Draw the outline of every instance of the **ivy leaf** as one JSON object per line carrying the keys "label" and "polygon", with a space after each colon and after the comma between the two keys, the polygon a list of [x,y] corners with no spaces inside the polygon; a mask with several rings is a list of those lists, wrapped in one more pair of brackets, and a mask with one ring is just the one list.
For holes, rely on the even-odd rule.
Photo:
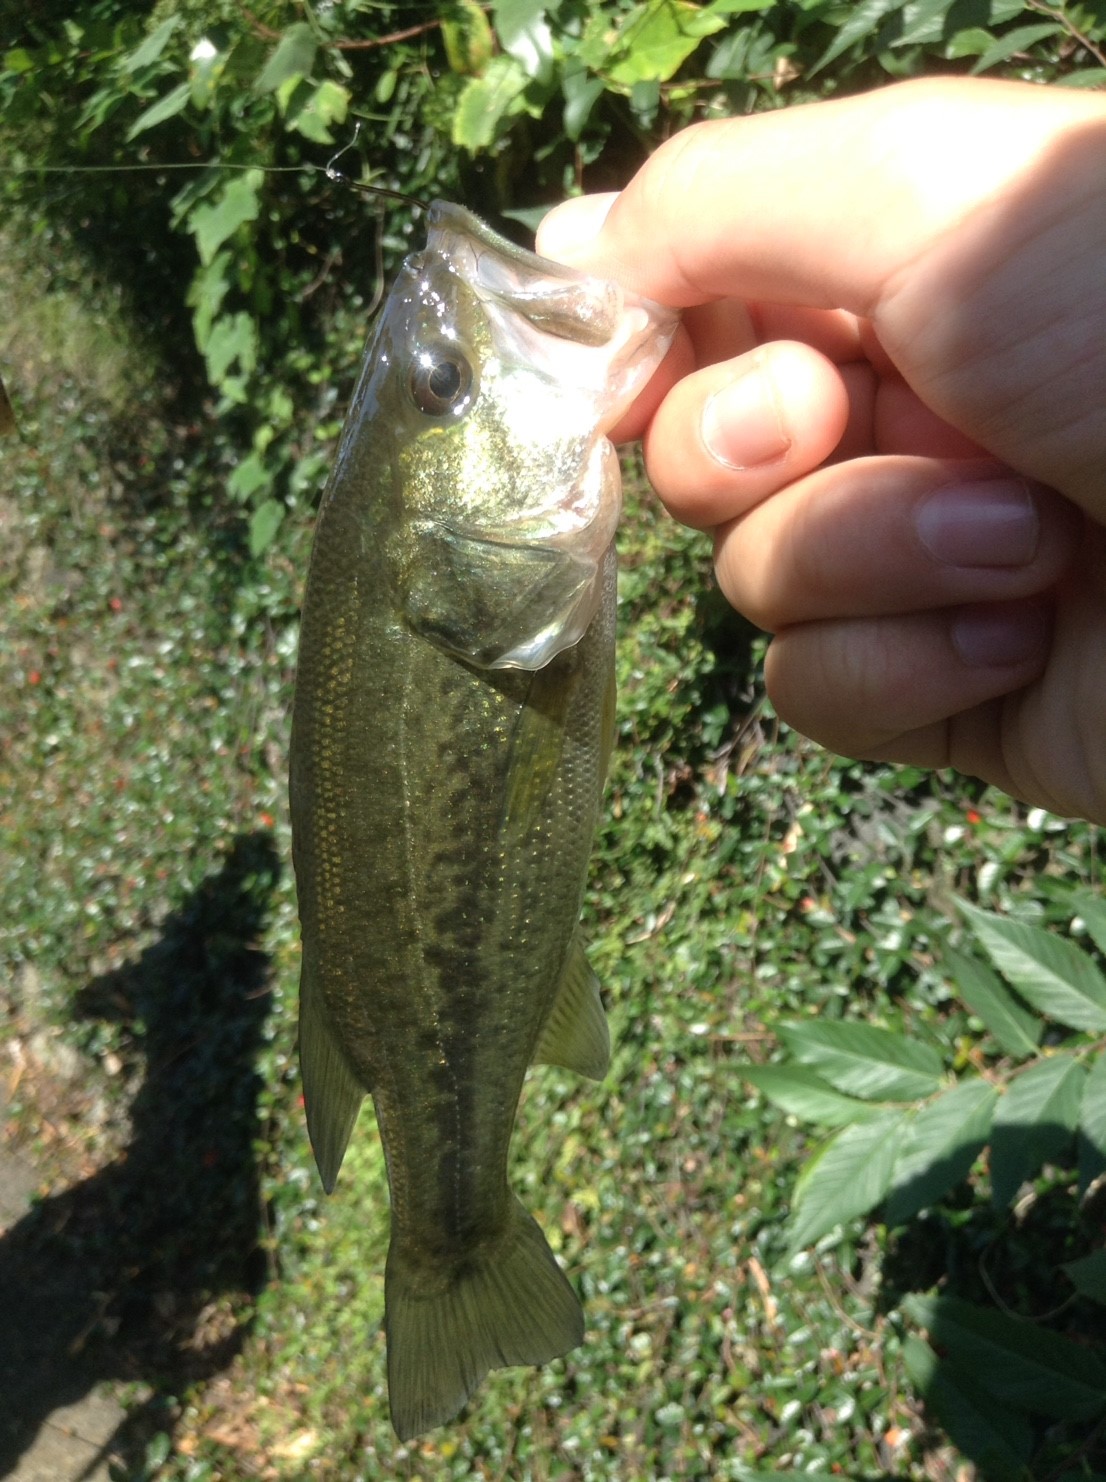
{"label": "ivy leaf", "polygon": [[313,67],[317,48],[315,37],[310,26],[302,22],[293,25],[285,32],[254,85],[257,92],[264,93],[275,92],[290,79],[305,78],[309,76]]}
{"label": "ivy leaf", "polygon": [[237,363],[240,374],[248,374],[255,368],[257,353],[257,326],[249,314],[240,311],[232,315],[224,315],[214,321],[204,353],[209,379],[214,386],[222,386],[227,379],[231,366]]}
{"label": "ivy leaf", "polygon": [[212,263],[219,248],[244,223],[256,219],[260,211],[259,192],[264,179],[262,171],[254,169],[236,175],[227,183],[219,197],[212,202],[197,205],[189,217],[188,228],[196,240],[201,263],[206,266]]}
{"label": "ivy leaf", "polygon": [[946,1091],[918,1111],[905,1129],[901,1150],[893,1169],[884,1216],[889,1224],[900,1224],[934,1202],[965,1178],[987,1141],[997,1095],[996,1089],[981,1079],[972,1079]]}
{"label": "ivy leaf", "polygon": [[1106,1030],[1106,979],[1089,956],[1073,943],[1055,933],[986,911],[959,900],[958,906],[994,964],[1026,1000],[1041,1013],[1070,1028],[1097,1031]]}
{"label": "ivy leaf", "polygon": [[1106,1052],[1099,1050],[1089,1067],[1083,1091],[1077,1132],[1079,1153],[1079,1193],[1085,1192],[1092,1182],[1106,1171]]}
{"label": "ivy leaf", "polygon": [[802,1066],[785,1064],[759,1066],[747,1065],[740,1068],[743,1078],[759,1089],[774,1103],[790,1114],[821,1125],[837,1126],[860,1121],[882,1114],[882,1108],[838,1092],[812,1070]]}
{"label": "ivy leaf", "polygon": [[999,1207],[1010,1204],[1023,1182],[1034,1175],[1046,1160],[1060,1157],[1069,1149],[1078,1119],[1085,1078],[1084,1068],[1069,1054],[1061,1053],[1036,1063],[1012,1082],[996,1107],[993,1121],[991,1159],[992,1200]]}
{"label": "ivy leaf", "polygon": [[954,983],[964,1001],[1007,1054],[1022,1058],[1035,1054],[1043,1026],[1041,1021],[1017,1002],[994,971],[976,958],[949,947],[942,954],[950,969]]}
{"label": "ivy leaf", "polygon": [[812,1243],[834,1227],[872,1210],[883,1198],[889,1184],[906,1114],[899,1113],[847,1127],[837,1134],[803,1167],[794,1190],[790,1252],[795,1252]]}
{"label": "ivy leaf", "polygon": [[139,135],[183,111],[191,97],[191,83],[186,81],[165,95],[143,112],[128,131],[127,140],[131,141]]}
{"label": "ivy leaf", "polygon": [[942,1065],[939,1055],[929,1046],[876,1026],[854,1023],[804,1021],[781,1026],[780,1036],[797,1061],[813,1066],[824,1079],[841,1092],[872,1100],[912,1100],[933,1094],[942,1087]]}
{"label": "ivy leaf", "polygon": [[1041,1325],[954,1298],[910,1294],[903,1303],[903,1309],[917,1325],[926,1328],[939,1350],[947,1350],[953,1361],[976,1376],[986,1389],[1012,1408],[1059,1419],[1084,1420],[1100,1415],[1106,1408],[1106,1368],[1088,1346],[1071,1342]]}
{"label": "ivy leaf", "polygon": [[912,1385],[930,1406],[957,1448],[976,1463],[984,1475],[993,1482],[1028,1482],[1027,1465],[1032,1456],[1033,1438],[1028,1416],[983,1389],[960,1366],[938,1357],[931,1347],[915,1334],[908,1334],[903,1345],[904,1366]]}

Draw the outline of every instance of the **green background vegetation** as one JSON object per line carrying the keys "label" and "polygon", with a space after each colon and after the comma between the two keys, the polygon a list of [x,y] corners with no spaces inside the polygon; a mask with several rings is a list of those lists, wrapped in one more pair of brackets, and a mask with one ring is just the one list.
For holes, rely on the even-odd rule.
{"label": "green background vegetation", "polygon": [[[569,191],[622,184],[661,137],[695,119],[786,105],[924,73],[1000,73],[1068,87],[1106,83],[1106,5],[689,0],[303,5],[101,3],[36,7],[9,29],[0,58],[1,366],[21,424],[0,462],[0,939],[12,1093],[6,1135],[40,1160],[41,1200],[0,1242],[0,1284],[35,1292],[65,1278],[75,1330],[34,1306],[55,1388],[126,1380],[129,1417],[115,1444],[121,1478],[602,1477],[1092,1478],[1106,1476],[1102,1266],[1106,1002],[1102,837],[959,779],[834,760],[778,725],[760,689],[761,642],[711,589],[708,542],[662,516],[632,463],[621,548],[620,735],[585,913],[616,1043],[612,1072],[598,1089],[546,1068],[532,1074],[520,1116],[513,1179],[584,1294],[588,1343],[562,1364],[492,1376],[460,1423],[399,1448],[386,1420],[381,1305],[387,1214],[383,1167],[367,1109],[334,1199],[323,1200],[305,1140],[294,1059],[297,941],[284,788],[297,615],[314,508],[355,375],[378,272],[421,236],[417,212],[375,206],[324,173],[336,149],[346,177],[465,202],[523,237],[547,205]],[[26,1365],[26,1438],[57,1398]]]}

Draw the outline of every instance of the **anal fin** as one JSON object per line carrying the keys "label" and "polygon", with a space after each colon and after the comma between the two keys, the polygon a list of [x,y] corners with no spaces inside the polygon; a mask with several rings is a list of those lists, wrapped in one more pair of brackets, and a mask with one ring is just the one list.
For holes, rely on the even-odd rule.
{"label": "anal fin", "polygon": [[307,1126],[316,1162],[326,1193],[333,1191],[344,1155],[365,1091],[356,1080],[335,1040],[317,993],[311,986],[306,968],[301,983],[299,1027],[299,1051]]}
{"label": "anal fin", "polygon": [[533,1059],[535,1064],[550,1064],[560,1066],[594,1080],[600,1080],[606,1074],[610,1059],[610,1042],[607,1022],[600,998],[598,981],[587,959],[578,931],[571,945],[563,976],[540,1036]]}

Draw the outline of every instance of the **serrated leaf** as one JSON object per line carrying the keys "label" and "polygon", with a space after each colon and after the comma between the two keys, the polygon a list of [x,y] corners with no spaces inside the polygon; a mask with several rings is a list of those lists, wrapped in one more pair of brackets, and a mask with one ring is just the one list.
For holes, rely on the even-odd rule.
{"label": "serrated leaf", "polygon": [[165,95],[143,112],[128,131],[127,140],[131,141],[139,135],[178,114],[187,106],[191,95],[191,83],[186,81]]}
{"label": "serrated leaf", "polygon": [[197,205],[188,218],[188,228],[195,237],[201,262],[205,265],[211,264],[219,248],[244,223],[256,219],[260,211],[259,192],[264,179],[261,170],[253,169],[233,176],[215,200]]}
{"label": "serrated leaf", "polygon": [[1081,1294],[1101,1304],[1106,1305],[1106,1250],[1099,1250],[1086,1257],[1061,1265],[1061,1270],[1065,1272]]}
{"label": "serrated leaf", "polygon": [[1071,898],[1070,903],[1071,909],[1081,917],[1092,940],[1101,953],[1106,954],[1106,900],[1088,893],[1080,892]]}
{"label": "serrated leaf", "polygon": [[1079,1191],[1083,1194],[1093,1181],[1106,1171],[1106,1053],[1100,1050],[1089,1065],[1081,1101],[1077,1131],[1079,1159]]}
{"label": "serrated leaf", "polygon": [[942,1063],[932,1047],[879,1027],[850,1022],[804,1021],[781,1026],[779,1035],[797,1061],[815,1067],[821,1076],[840,1092],[871,1100],[914,1100],[931,1095],[942,1087]]}
{"label": "serrated leaf", "polygon": [[1071,1055],[1062,1053],[1040,1061],[1015,1078],[995,1108],[992,1127],[991,1154],[992,1200],[999,1208],[1013,1201],[1022,1183],[1035,1174],[1046,1160],[1058,1159],[1071,1152],[1073,1135],[1078,1121],[1085,1076],[1083,1068]]}
{"label": "serrated leaf", "polygon": [[904,1114],[898,1113],[847,1127],[833,1137],[803,1168],[794,1189],[790,1247],[792,1253],[810,1244],[836,1226],[873,1210],[885,1195],[898,1149]]}
{"label": "serrated leaf", "polygon": [[119,64],[119,70],[124,73],[132,73],[150,64],[158,59],[182,20],[179,15],[171,15],[151,32],[134,51],[123,58]]}
{"label": "serrated leaf", "polygon": [[938,1357],[931,1347],[916,1335],[909,1334],[903,1344],[904,1367],[913,1386],[936,1415],[951,1440],[965,1456],[970,1456],[990,1482],[1029,1482],[1026,1467],[1032,1455],[1033,1435],[1027,1417],[985,1390],[958,1366]]}
{"label": "serrated leaf", "polygon": [[254,85],[257,92],[262,93],[274,92],[289,80],[309,77],[315,61],[317,45],[313,31],[308,24],[301,22],[293,25],[285,31]]}
{"label": "serrated leaf", "polygon": [[1089,956],[1072,942],[1052,932],[988,912],[962,901],[956,902],[993,963],[1023,997],[1040,1012],[1069,1027],[1086,1030],[1106,1030],[1106,979]]}
{"label": "serrated leaf", "polygon": [[955,985],[964,1001],[985,1026],[1005,1053],[1022,1058],[1036,1053],[1043,1025],[1039,1019],[1016,1001],[996,973],[986,963],[948,946],[942,955],[950,970]]}
{"label": "serrated leaf", "polygon": [[861,0],[861,2],[852,6],[848,18],[838,31],[836,36],[811,70],[812,76],[840,56],[855,42],[872,34],[887,15],[903,8],[905,0]]}
{"label": "serrated leaf", "polygon": [[798,1065],[741,1066],[741,1076],[760,1090],[774,1103],[790,1114],[821,1125],[838,1126],[861,1121],[882,1114],[882,1108],[838,1092],[812,1070]]}
{"label": "serrated leaf", "polygon": [[938,1349],[946,1350],[955,1363],[971,1372],[985,1389],[1011,1407],[1058,1419],[1086,1420],[1106,1411],[1106,1368],[1087,1346],[1071,1342],[1037,1323],[950,1297],[929,1297],[911,1293],[901,1305],[912,1321],[927,1329]]}
{"label": "serrated leaf", "polygon": [[512,57],[500,56],[493,59],[482,77],[469,80],[462,92],[453,116],[452,137],[454,144],[473,153],[488,147],[494,141],[498,124],[508,113],[528,84],[525,74]]}
{"label": "serrated leaf", "polygon": [[997,38],[978,59],[971,69],[972,74],[978,74],[994,66],[1019,52],[1024,51],[1047,37],[1063,33],[1064,27],[1055,23],[1039,23],[1020,27]]}
{"label": "serrated leaf", "polygon": [[259,556],[271,543],[284,516],[284,506],[276,500],[266,500],[254,510],[249,523],[249,549],[252,556]]}
{"label": "serrated leaf", "polygon": [[979,1079],[965,1082],[946,1091],[921,1108],[905,1128],[900,1152],[894,1166],[884,1216],[889,1224],[900,1224],[931,1204],[965,1178],[988,1139],[997,1093],[994,1087]]}

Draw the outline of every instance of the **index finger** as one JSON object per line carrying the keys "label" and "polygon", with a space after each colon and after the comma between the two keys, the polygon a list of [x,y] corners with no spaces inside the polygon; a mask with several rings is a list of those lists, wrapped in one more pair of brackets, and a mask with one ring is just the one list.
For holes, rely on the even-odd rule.
{"label": "index finger", "polygon": [[664,143],[617,198],[565,203],[548,216],[539,233],[539,250],[620,282],[677,309],[728,296],[845,310],[871,318],[902,272],[974,214],[984,211],[1045,157],[1059,128],[1100,114],[1101,103],[1068,90],[1014,83],[942,79],[899,84],[863,96],[692,126]]}

